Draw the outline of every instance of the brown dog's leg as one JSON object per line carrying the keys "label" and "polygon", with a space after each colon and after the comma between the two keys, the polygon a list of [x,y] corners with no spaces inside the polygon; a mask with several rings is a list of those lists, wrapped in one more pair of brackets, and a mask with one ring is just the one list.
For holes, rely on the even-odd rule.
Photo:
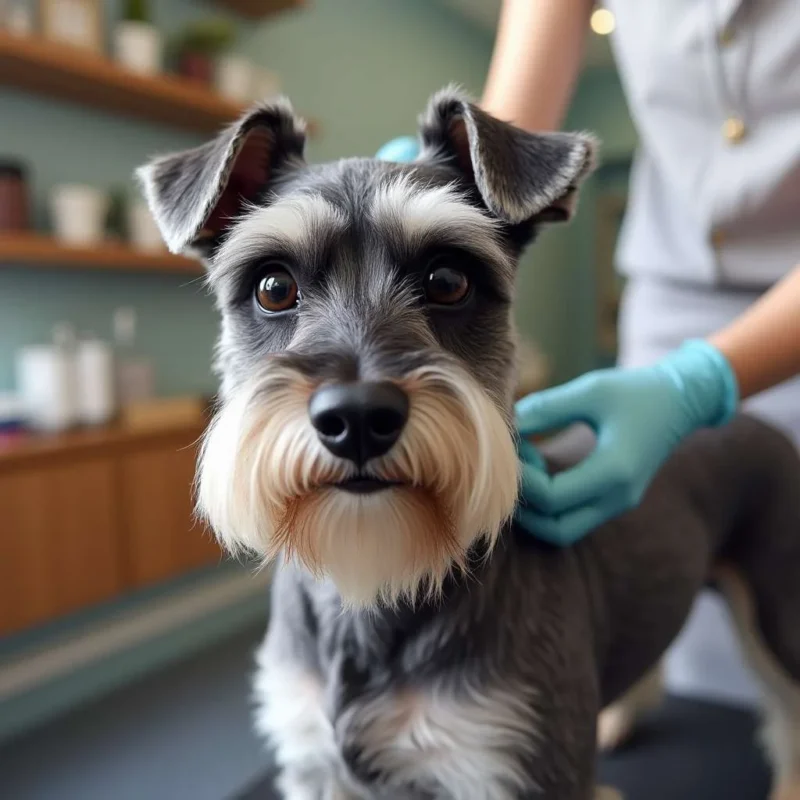
{"label": "brown dog's leg", "polygon": [[769,800],[800,800],[800,681],[791,676],[765,643],[758,625],[753,593],[739,571],[729,565],[716,568],[714,575],[730,607],[745,658],[760,680],[765,693],[765,723],[761,736],[773,768],[773,791]]}
{"label": "brown dog's leg", "polygon": [[625,744],[632,734],[641,715],[658,707],[663,697],[663,677],[661,663],[650,671],[623,696],[603,710],[599,716],[597,731],[598,749],[602,752],[610,752]]}
{"label": "brown dog's leg", "polygon": [[594,800],[624,800],[624,796],[619,791],[612,787],[604,786],[596,787],[594,798]]}

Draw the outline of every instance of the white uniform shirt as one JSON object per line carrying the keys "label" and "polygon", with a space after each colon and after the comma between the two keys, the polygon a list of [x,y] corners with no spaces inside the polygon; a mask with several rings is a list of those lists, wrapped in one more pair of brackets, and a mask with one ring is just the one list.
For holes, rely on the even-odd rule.
{"label": "white uniform shirt", "polygon": [[763,288],[780,278],[800,261],[800,0],[609,0],[605,4],[617,17],[613,43],[632,114],[640,135],[640,148],[634,166],[629,207],[618,248],[618,264],[623,274],[653,276],[720,286]]}

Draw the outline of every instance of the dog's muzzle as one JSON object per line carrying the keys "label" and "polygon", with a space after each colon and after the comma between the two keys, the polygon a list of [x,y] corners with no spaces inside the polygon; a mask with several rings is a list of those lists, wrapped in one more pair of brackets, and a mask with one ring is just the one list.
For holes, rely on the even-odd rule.
{"label": "dog's muzzle", "polygon": [[362,605],[438,593],[450,571],[466,569],[468,549],[480,538],[492,545],[513,510],[517,490],[518,464],[514,441],[506,420],[490,395],[466,372],[454,363],[430,364],[396,380],[315,384],[303,374],[275,361],[271,369],[227,397],[206,436],[201,457],[198,496],[199,508],[224,544],[232,551],[245,548],[269,560],[281,554],[298,562],[317,577],[330,576],[347,604]]}
{"label": "dog's muzzle", "polygon": [[323,386],[314,392],[309,401],[309,417],[320,441],[331,454],[351,462],[361,471],[368,460],[386,455],[399,439],[408,420],[410,404],[407,394],[396,384],[389,382],[355,382]]}

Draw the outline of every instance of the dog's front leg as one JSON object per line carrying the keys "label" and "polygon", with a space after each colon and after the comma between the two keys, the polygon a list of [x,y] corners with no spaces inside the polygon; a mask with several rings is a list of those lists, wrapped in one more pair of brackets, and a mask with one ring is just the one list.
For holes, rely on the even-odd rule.
{"label": "dog's front leg", "polygon": [[364,795],[355,793],[341,782],[331,773],[305,770],[294,765],[284,767],[276,781],[276,786],[283,800],[366,800]]}
{"label": "dog's front leg", "polygon": [[349,796],[341,792],[335,782],[337,753],[333,738],[333,731],[322,705],[322,686],[318,677],[307,672],[298,664],[273,662],[265,657],[261,661],[255,684],[257,704],[256,724],[259,731],[268,741],[274,754],[279,773],[276,783],[283,800],[350,800]]}
{"label": "dog's front leg", "polygon": [[594,800],[624,800],[623,796],[619,791],[612,787],[604,786],[600,786],[595,789]]}
{"label": "dog's front leg", "polygon": [[329,800],[329,795],[325,794],[325,788],[321,776],[291,767],[283,767],[275,782],[276,788],[282,800]]}
{"label": "dog's front leg", "polygon": [[341,783],[335,779],[328,782],[323,794],[322,800],[362,800],[362,796],[354,794]]}

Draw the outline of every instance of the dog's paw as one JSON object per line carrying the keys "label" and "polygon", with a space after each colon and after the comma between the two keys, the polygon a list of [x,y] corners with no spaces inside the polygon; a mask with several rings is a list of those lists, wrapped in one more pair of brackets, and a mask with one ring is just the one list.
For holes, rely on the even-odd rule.
{"label": "dog's paw", "polygon": [[624,695],[611,705],[603,709],[598,717],[597,730],[597,745],[600,752],[611,752],[626,744],[631,737],[641,716],[659,706],[663,695],[662,670],[660,664],[649,672]]}
{"label": "dog's paw", "polygon": [[624,796],[615,788],[607,786],[601,786],[595,788],[594,800],[624,800]]}
{"label": "dog's paw", "polygon": [[636,709],[625,705],[614,705],[602,711],[598,718],[597,731],[597,745],[600,752],[611,752],[624,745],[631,738],[637,719]]}
{"label": "dog's paw", "polygon": [[769,800],[800,800],[800,778],[799,780],[787,781],[781,783],[777,785],[771,794]]}

